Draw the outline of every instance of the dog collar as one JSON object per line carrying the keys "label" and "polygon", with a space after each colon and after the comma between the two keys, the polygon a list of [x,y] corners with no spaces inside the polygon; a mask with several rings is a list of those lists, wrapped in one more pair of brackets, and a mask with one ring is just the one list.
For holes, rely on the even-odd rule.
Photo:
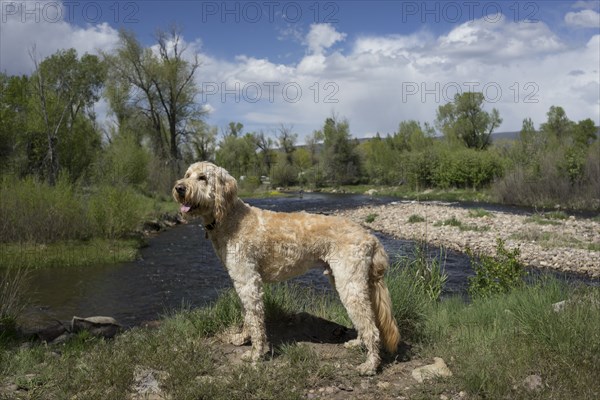
{"label": "dog collar", "polygon": [[213,221],[213,222],[209,224],[204,226],[205,230],[205,238],[208,239],[208,231],[212,231],[216,226],[216,220]]}
{"label": "dog collar", "polygon": [[214,229],[216,226],[216,220],[211,223],[207,225],[205,225],[205,229],[209,231]]}

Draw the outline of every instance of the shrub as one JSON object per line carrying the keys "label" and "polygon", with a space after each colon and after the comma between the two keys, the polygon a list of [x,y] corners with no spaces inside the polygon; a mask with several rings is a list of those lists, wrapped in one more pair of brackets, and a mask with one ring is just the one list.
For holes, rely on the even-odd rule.
{"label": "shrub", "polygon": [[469,247],[466,251],[471,260],[472,266],[475,272],[475,276],[469,277],[469,294],[474,297],[487,297],[494,294],[503,293],[507,293],[513,289],[523,285],[523,278],[525,274],[524,265],[517,260],[520,251],[517,247],[511,251],[507,250],[502,239],[498,239],[496,249],[496,257],[484,255],[475,256]]}
{"label": "shrub", "polygon": [[427,221],[425,219],[425,218],[420,215],[414,214],[408,218],[408,223],[418,223]]}
{"label": "shrub", "polygon": [[122,237],[140,222],[144,214],[144,207],[142,203],[147,200],[129,188],[124,188],[109,186],[101,186],[89,197],[88,212],[89,218],[96,234],[102,237],[111,239],[115,238]]}
{"label": "shrub", "polygon": [[10,176],[2,178],[0,182],[0,242],[27,242],[48,243],[63,240],[87,238],[90,234],[85,214],[81,196],[77,193],[76,189],[65,174],[61,174],[55,186],[50,186],[31,177],[20,180]]}
{"label": "shrub", "polygon": [[375,220],[378,216],[378,214],[374,213],[370,213],[372,214],[367,215],[365,219],[366,224],[367,223],[371,223],[375,221]]}
{"label": "shrub", "polygon": [[440,151],[439,161],[436,167],[433,171],[433,183],[437,186],[444,188],[454,187],[478,189],[490,184],[498,177],[503,174],[503,167],[500,159],[496,153],[489,151],[481,151],[465,148],[456,150],[447,149]]}
{"label": "shrub", "polygon": [[9,269],[0,273],[0,341],[5,337],[15,333],[17,326],[17,319],[26,307],[27,303],[25,289],[27,278],[27,274],[25,270],[19,269]]}

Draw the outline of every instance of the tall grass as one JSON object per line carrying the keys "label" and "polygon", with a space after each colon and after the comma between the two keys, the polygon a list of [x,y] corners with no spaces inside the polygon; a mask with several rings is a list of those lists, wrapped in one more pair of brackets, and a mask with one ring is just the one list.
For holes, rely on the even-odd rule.
{"label": "tall grass", "polygon": [[[450,367],[453,371],[458,385],[479,398],[493,398],[586,399],[598,398],[599,390],[596,381],[600,373],[600,290],[588,288],[575,291],[554,280],[544,280],[531,287],[521,287],[507,294],[478,299],[468,306],[459,299],[441,302],[436,306],[426,320],[425,332],[430,344],[424,348],[427,355],[436,355],[452,361]],[[544,383],[539,392],[528,392],[523,385],[524,379],[531,374],[538,374]],[[561,312],[554,312],[551,304],[570,298],[567,308]]]}
{"label": "tall grass", "polygon": [[0,243],[20,242],[44,244],[67,240],[85,240],[95,237],[111,239],[122,237],[129,232],[135,229],[144,217],[155,208],[154,201],[127,187],[103,185],[87,191],[69,182],[66,177],[61,177],[55,186],[51,186],[32,178],[17,179],[6,175],[0,181]]}
{"label": "tall grass", "polygon": [[25,290],[27,279],[27,274],[26,270],[12,268],[0,273],[0,341],[5,337],[10,336],[16,332],[17,326],[17,320],[27,305],[27,300]]}

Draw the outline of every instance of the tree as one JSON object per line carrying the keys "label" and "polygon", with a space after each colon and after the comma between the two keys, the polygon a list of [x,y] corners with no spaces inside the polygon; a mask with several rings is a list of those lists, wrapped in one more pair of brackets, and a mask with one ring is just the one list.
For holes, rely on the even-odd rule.
{"label": "tree", "polygon": [[113,75],[119,77],[117,90],[113,90],[111,105],[118,116],[122,116],[127,109],[124,104],[130,103],[146,117],[152,128],[152,136],[155,152],[159,157],[173,161],[181,159],[180,148],[185,142],[185,137],[190,131],[185,129],[186,120],[190,118],[201,118],[204,112],[194,100],[199,92],[193,78],[200,65],[199,56],[196,52],[189,57],[184,54],[187,50],[179,30],[174,26],[169,32],[159,31],[156,36],[157,43],[156,52],[142,46],[133,33],[123,30],[119,31],[119,44],[114,54],[104,55],[111,67]]}
{"label": "tree", "polygon": [[188,156],[186,161],[189,163],[197,161],[214,161],[217,135],[217,127],[210,126],[202,120],[196,119],[192,119],[188,124],[189,133],[185,136],[189,139],[187,155]]}
{"label": "tree", "polygon": [[292,165],[293,163],[293,155],[296,150],[295,144],[298,135],[292,132],[293,127],[281,124],[279,128],[279,133],[277,137],[278,145],[285,155],[285,160],[287,164]]}
{"label": "tree", "polygon": [[589,118],[579,121],[573,128],[573,137],[574,143],[580,146],[589,146],[591,142],[595,141],[597,138],[598,129],[595,125],[594,121]]}
{"label": "tree", "polygon": [[27,124],[27,115],[28,101],[27,90],[29,83],[29,78],[26,76],[9,76],[0,72],[0,174],[6,169],[8,169],[18,154],[17,150],[20,144],[27,144],[25,143],[19,143],[19,138],[23,139]]}
{"label": "tree", "polygon": [[436,127],[443,132],[446,137],[452,141],[457,141],[471,148],[482,150],[488,147],[491,143],[491,134],[502,122],[498,110],[494,108],[490,113],[483,110],[483,104],[485,100],[483,93],[477,92],[466,92],[461,94],[457,93],[454,98],[454,101],[439,107],[436,114]]}
{"label": "tree", "polygon": [[226,133],[220,143],[216,152],[216,162],[235,176],[250,175],[257,176],[257,168],[259,163],[257,153],[258,146],[256,136],[252,133],[248,133],[242,136],[241,134],[242,124],[233,122],[228,125]]}
{"label": "tree", "polygon": [[256,141],[256,145],[259,152],[258,156],[261,162],[262,172],[263,175],[269,175],[276,156],[272,148],[273,144],[273,140],[267,136],[261,131],[260,133],[254,134]]}
{"label": "tree", "polygon": [[[35,66],[35,70],[32,76],[35,111],[41,121],[41,126],[45,136],[46,151],[42,163],[45,167],[45,174],[49,184],[55,185],[61,165],[59,159],[59,143],[61,139],[71,141],[62,148],[71,151],[70,156],[79,158],[80,162],[76,164],[81,168],[81,161],[90,163],[86,156],[81,159],[83,147],[72,146],[75,142],[86,147],[90,142],[84,137],[74,137],[74,127],[77,122],[87,124],[86,128],[77,130],[77,132],[95,131],[89,124],[95,120],[92,105],[100,99],[100,93],[105,77],[105,65],[94,55],[85,54],[79,59],[75,49],[60,50],[40,63],[36,57],[35,48],[29,53]],[[78,117],[82,111],[86,113],[86,121],[78,121]],[[71,168],[71,172],[78,172],[78,168]],[[100,145],[96,138],[90,138],[97,141],[96,145]]]}
{"label": "tree", "polygon": [[326,119],[322,132],[324,140],[323,159],[325,173],[328,179],[335,184],[343,184],[356,183],[360,174],[360,160],[357,152],[355,151],[357,143],[351,139],[349,131],[349,125],[347,120],[339,121],[334,116]]}
{"label": "tree", "polygon": [[541,124],[540,130],[550,137],[554,137],[560,141],[565,140],[570,134],[573,126],[573,122],[569,120],[563,108],[559,106],[551,106],[547,114],[547,122]]}

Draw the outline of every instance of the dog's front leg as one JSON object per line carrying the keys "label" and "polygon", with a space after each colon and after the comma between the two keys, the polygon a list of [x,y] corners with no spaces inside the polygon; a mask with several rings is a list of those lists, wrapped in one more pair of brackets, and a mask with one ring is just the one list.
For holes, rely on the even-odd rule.
{"label": "dog's front leg", "polygon": [[243,266],[238,264],[232,269],[228,269],[236,291],[241,301],[244,311],[244,325],[241,333],[237,337],[231,337],[239,342],[247,342],[249,335],[253,348],[241,357],[253,361],[257,361],[268,351],[266,337],[264,316],[263,287],[261,278],[253,265],[248,264]]}

